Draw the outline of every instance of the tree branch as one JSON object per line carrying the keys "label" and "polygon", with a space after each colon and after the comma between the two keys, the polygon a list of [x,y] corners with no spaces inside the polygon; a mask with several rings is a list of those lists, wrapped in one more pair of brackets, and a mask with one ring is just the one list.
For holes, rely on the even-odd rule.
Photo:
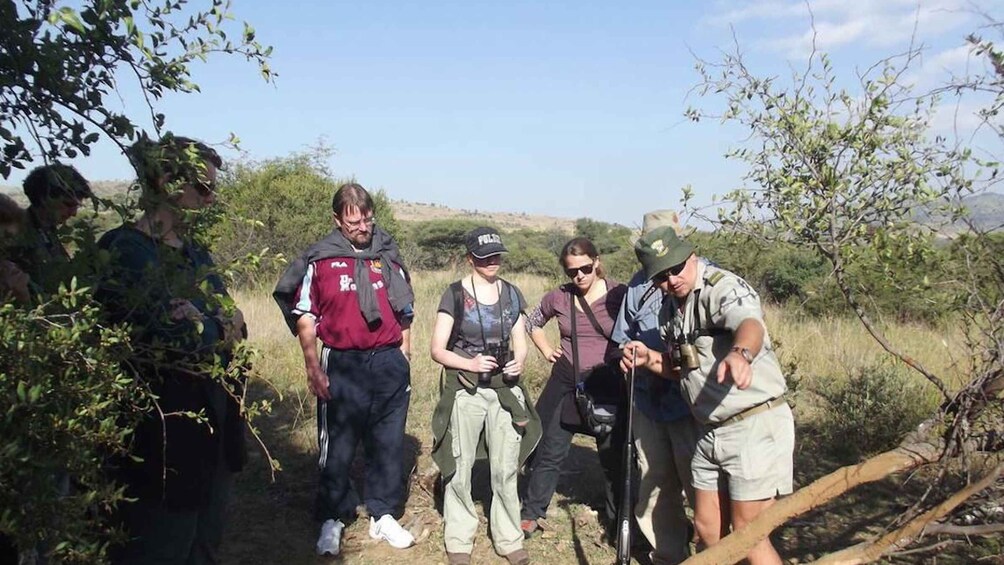
{"label": "tree branch", "polygon": [[945,401],[951,401],[951,396],[946,386],[939,378],[924,367],[919,361],[895,348],[878,329],[871,320],[869,315],[855,298],[845,278],[845,274],[841,268],[835,268],[834,272],[839,288],[847,301],[867,331],[885,351],[899,359],[907,365],[920,373],[938,389]]}
{"label": "tree branch", "polygon": [[889,551],[903,548],[918,535],[922,534],[926,527],[952,510],[967,499],[991,485],[1004,470],[1004,464],[1001,464],[980,480],[962,489],[937,506],[915,518],[902,527],[887,534],[872,542],[866,542],[826,556],[814,563],[821,565],[854,565],[872,562],[880,558]]}
{"label": "tree branch", "polygon": [[986,536],[1004,532],[1004,524],[987,524],[981,525],[963,526],[947,523],[931,524],[923,530],[923,535],[942,535],[981,536]]}
{"label": "tree branch", "polygon": [[789,496],[782,498],[761,513],[752,523],[732,533],[713,546],[685,561],[685,565],[719,565],[725,563],[735,563],[745,558],[751,548],[764,539],[776,528],[791,518],[805,513],[824,504],[857,486],[880,480],[894,473],[914,468],[922,464],[936,461],[942,451],[936,444],[917,443],[885,452],[856,465],[844,467],[820,478]]}

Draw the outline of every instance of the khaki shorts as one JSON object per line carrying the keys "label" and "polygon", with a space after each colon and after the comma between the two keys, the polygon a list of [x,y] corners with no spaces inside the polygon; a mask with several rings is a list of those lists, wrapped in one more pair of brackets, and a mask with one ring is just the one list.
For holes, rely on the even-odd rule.
{"label": "khaki shorts", "polygon": [[773,409],[754,415],[737,423],[716,428],[708,425],[699,425],[699,440],[691,465],[693,485],[695,489],[707,491],[727,491],[730,499],[741,501],[764,500],[791,493],[793,484],[794,423],[791,409],[786,403]]}

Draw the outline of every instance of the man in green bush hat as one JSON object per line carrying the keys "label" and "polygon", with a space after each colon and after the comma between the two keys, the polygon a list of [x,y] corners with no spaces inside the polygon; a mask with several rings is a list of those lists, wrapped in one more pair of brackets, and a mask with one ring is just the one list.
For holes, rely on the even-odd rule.
{"label": "man in green bush hat", "polygon": [[[696,528],[703,542],[710,547],[731,529],[739,529],[772,504],[777,496],[792,493],[794,426],[791,410],[785,401],[786,384],[764,324],[759,295],[742,278],[697,256],[693,246],[668,225],[645,234],[634,244],[635,253],[646,275],[665,295],[659,315],[660,332],[668,346],[664,351],[652,350],[639,340],[625,344],[622,366],[626,371],[638,366],[672,380],[680,380],[684,396],[698,424],[698,441],[691,465]],[[747,557],[753,565],[782,562],[768,538],[753,548]]]}
{"label": "man in green bush hat", "polygon": [[[684,495],[692,509],[694,497],[690,467],[696,441],[697,425],[683,396],[679,382],[669,380],[643,369],[638,371],[635,380],[635,400],[632,409],[634,445],[636,450],[639,476],[635,516],[638,528],[653,547],[648,557],[653,565],[677,565],[687,559],[693,531],[685,509]],[[620,345],[637,340],[656,350],[665,350],[666,346],[659,330],[659,314],[665,296],[648,278],[644,269],[639,269],[631,278],[612,332],[612,339]],[[678,214],[672,210],[656,210],[644,214],[641,234],[631,237],[632,248],[640,237],[669,225],[679,233],[681,229]]]}

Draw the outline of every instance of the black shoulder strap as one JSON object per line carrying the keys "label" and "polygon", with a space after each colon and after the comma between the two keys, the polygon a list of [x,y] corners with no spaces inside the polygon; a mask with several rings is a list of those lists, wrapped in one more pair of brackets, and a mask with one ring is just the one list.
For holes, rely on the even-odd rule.
{"label": "black shoulder strap", "polygon": [[463,292],[462,282],[459,280],[450,284],[449,288],[452,292],[454,304],[453,313],[453,324],[447,346],[447,350],[453,350],[459,337],[460,330],[463,318]]}
{"label": "black shoulder strap", "polygon": [[640,310],[647,301],[655,292],[659,290],[659,286],[652,284],[641,296],[639,301],[637,305],[637,309]]}
{"label": "black shoulder strap", "polygon": [[[515,292],[514,286],[508,281],[500,277],[499,278],[502,284],[499,300],[502,307],[511,306],[515,302],[519,300],[513,301],[513,295]],[[505,302],[501,301],[505,300]]]}
{"label": "black shoulder strap", "polygon": [[691,334],[691,341],[697,337],[710,336],[714,336],[730,334],[730,330],[723,328],[703,328],[700,315],[700,289],[694,290],[694,307],[693,311],[694,319],[694,330]]}
{"label": "black shoulder strap", "polygon": [[[610,340],[610,335],[606,332],[603,329],[596,318],[589,305],[581,294],[575,293],[576,298],[578,299],[579,303],[594,329],[608,340]],[[574,311],[574,303],[572,307]]]}
{"label": "black shoulder strap", "polygon": [[[508,320],[505,319],[506,310],[512,305],[511,295],[512,291],[512,285],[507,281],[500,277],[501,284],[498,299],[500,319],[500,338],[503,343],[507,343],[506,331],[506,327]],[[513,325],[509,327],[509,335],[511,336],[515,322],[513,319]]]}
{"label": "black shoulder strap", "polygon": [[571,352],[573,372],[577,387],[580,380],[579,359],[577,337],[576,309],[574,303],[573,293],[570,288],[568,291],[569,299],[570,318],[571,330],[571,338],[572,352]]}
{"label": "black shoulder strap", "polygon": [[[506,311],[507,307],[511,308],[514,303],[518,306],[518,298],[514,301],[515,288],[513,284],[502,278],[498,277],[502,284],[501,286],[499,299],[500,311],[500,318]],[[502,319],[502,325],[501,329],[503,342],[507,341],[505,334],[505,326],[506,320]],[[516,320],[519,316],[518,313],[513,321],[513,325],[508,329],[510,337],[514,330]]]}

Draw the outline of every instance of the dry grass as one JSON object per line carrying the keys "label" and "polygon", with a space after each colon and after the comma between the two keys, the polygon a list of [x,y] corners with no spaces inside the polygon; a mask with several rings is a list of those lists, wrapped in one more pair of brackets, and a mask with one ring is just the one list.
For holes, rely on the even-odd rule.
{"label": "dry grass", "polygon": [[[868,367],[887,360],[888,356],[855,318],[807,318],[781,308],[774,307],[767,310],[766,315],[771,334],[778,347],[782,362],[796,362],[805,374],[812,377],[841,378],[859,368]],[[956,365],[960,359],[958,353],[966,349],[961,334],[940,329],[911,324],[893,324],[882,327],[889,341],[946,381],[951,388],[969,380]]]}
{"label": "dry grass", "polygon": [[[290,334],[267,292],[241,292],[235,297],[249,322],[252,342],[263,352],[255,370],[270,381],[273,389],[254,392],[277,398],[275,414],[259,423],[270,449],[284,467],[272,484],[264,459],[258,454],[237,482],[225,550],[228,563],[317,563],[313,550],[317,526],[310,517],[316,484],[314,401],[306,389],[302,357],[295,339]],[[603,543],[593,508],[602,506],[602,478],[589,439],[579,437],[548,515],[553,531],[528,541],[527,548],[538,563],[544,558],[553,563],[609,563],[614,559],[613,549]],[[783,361],[796,363],[801,380],[843,378],[852,369],[871,366],[885,356],[854,320],[832,319],[808,320],[776,307],[768,311],[768,321]],[[413,328],[412,400],[407,428],[419,477],[435,468],[429,458],[431,413],[438,398],[440,368],[428,357],[429,339],[439,299],[449,283],[459,277],[453,272],[416,273],[416,317]],[[418,481],[413,479],[404,521],[420,535],[420,544],[406,551],[398,551],[370,541],[362,520],[347,530],[343,561],[351,563],[444,563],[440,517],[431,495]],[[889,328],[890,337],[931,369],[951,372],[950,353],[958,342],[930,329],[905,326]],[[534,394],[541,388],[549,369],[532,347],[525,375]],[[509,280],[520,287],[532,305],[547,291],[543,278],[517,275]],[[475,562],[506,563],[492,552],[483,523],[476,542]],[[475,487],[482,501],[489,489],[483,469],[476,471]],[[548,328],[552,340],[556,339],[553,323]]]}

